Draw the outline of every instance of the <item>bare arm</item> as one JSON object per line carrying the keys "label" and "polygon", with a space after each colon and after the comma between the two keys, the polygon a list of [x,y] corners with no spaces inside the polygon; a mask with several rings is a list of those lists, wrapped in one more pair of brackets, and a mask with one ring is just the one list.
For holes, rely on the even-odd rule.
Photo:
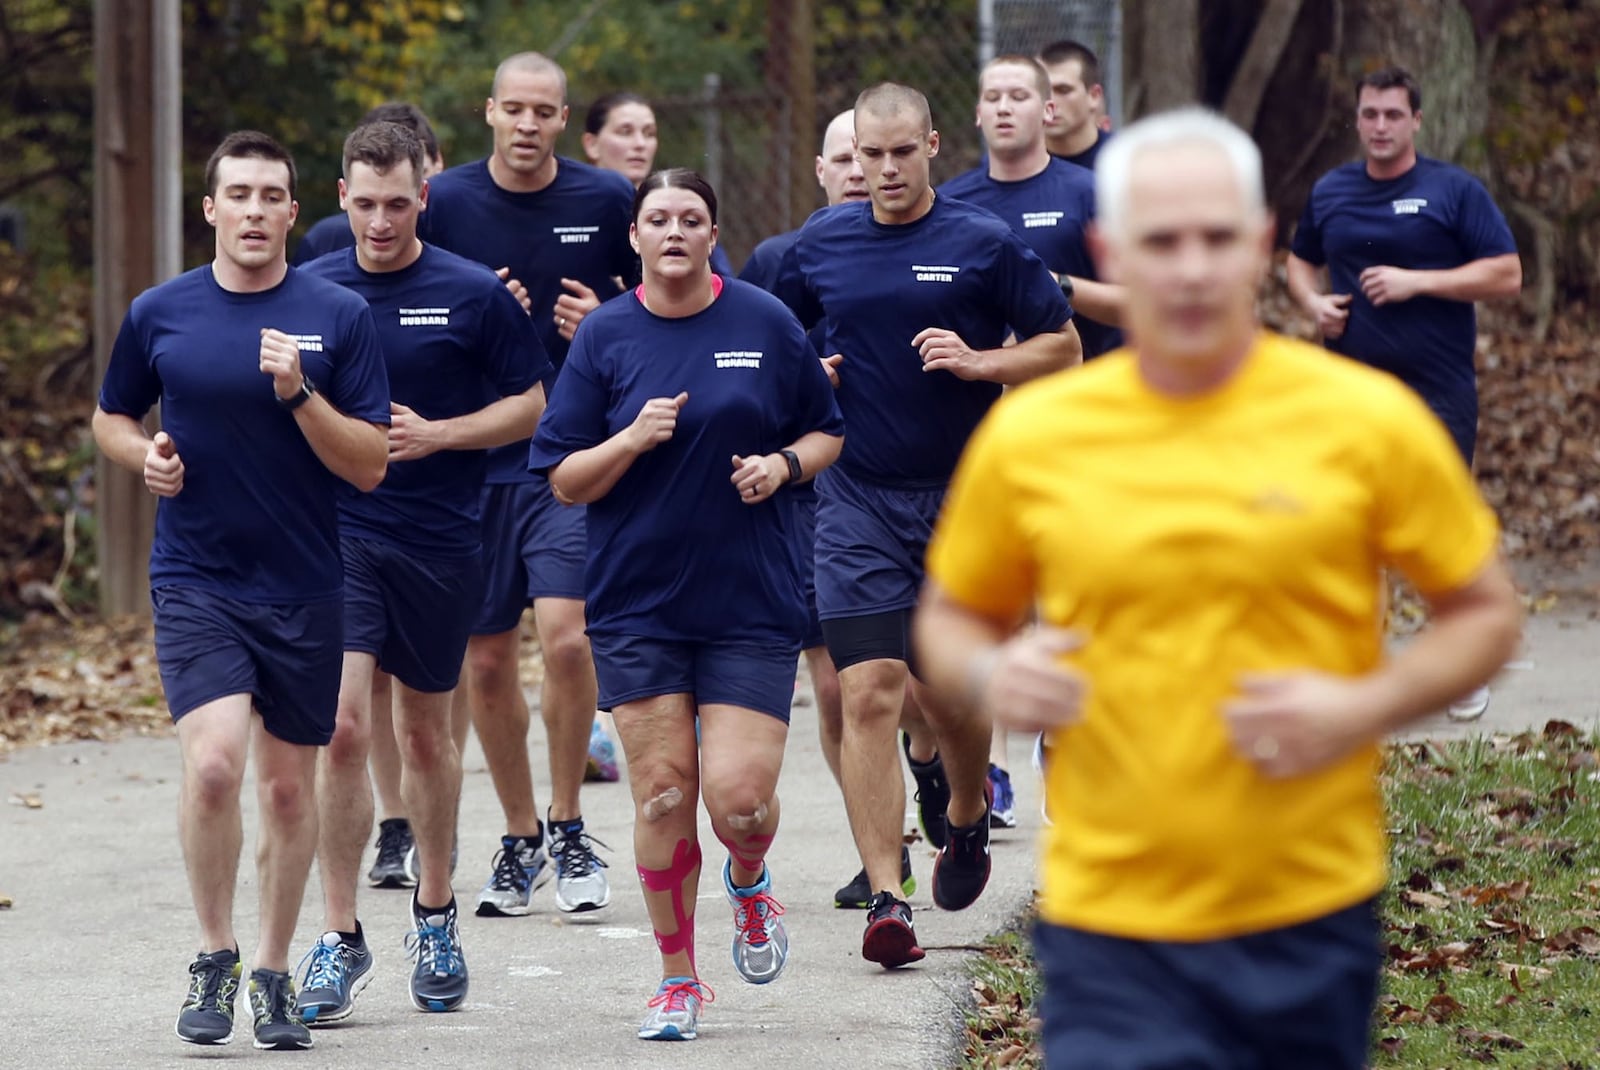
{"label": "bare arm", "polygon": [[549,478],[554,495],[563,505],[586,504],[605,497],[639,456],[671,438],[675,430],[677,415],[688,399],[686,391],[673,398],[654,398],[645,403],[635,421],[596,446],[574,452],[550,469]]}
{"label": "bare arm", "polygon": [[545,406],[545,396],[542,384],[536,384],[524,393],[501,398],[474,412],[447,419],[432,421],[423,418],[404,405],[391,403],[391,423],[387,433],[389,461],[418,459],[443,450],[464,450],[487,449],[528,439],[532,436]]}
{"label": "bare arm", "polygon": [[[781,451],[770,455],[733,457],[734,472],[730,478],[745,504],[754,504],[769,497],[790,480],[789,466]],[[802,482],[808,481],[836,460],[842,449],[843,437],[812,430],[786,448],[796,454],[802,471]]]}
{"label": "bare arm", "polygon": [[182,490],[184,465],[170,436],[164,432],[158,432],[153,438],[147,434],[143,424],[126,415],[109,413],[97,407],[92,420],[92,430],[98,446],[109,459],[120,467],[142,474],[148,489],[160,497],[173,497]]}
{"label": "bare arm", "polygon": [[1070,320],[1056,331],[1043,333],[1012,345],[984,351],[972,350],[958,334],[943,328],[926,328],[911,340],[922,354],[924,372],[946,370],[965,380],[983,380],[1008,385],[1017,385],[1082,362],[1082,342]]}
{"label": "bare arm", "polygon": [[1071,282],[1072,288],[1071,302],[1074,308],[1097,322],[1110,326],[1121,327],[1125,296],[1124,288],[1120,285],[1067,275]]}
{"label": "bare arm", "polygon": [[[387,465],[387,427],[344,415],[322,394],[316,393],[292,411],[302,433],[321,463],[335,475],[363,491],[370,492],[382,481]],[[277,329],[262,328],[259,363],[261,372],[272,377],[274,391],[280,400],[287,400],[302,391],[305,380],[300,363],[298,342]]]}
{"label": "bare arm", "polygon": [[1364,270],[1360,278],[1362,290],[1374,305],[1400,302],[1423,296],[1466,302],[1512,297],[1521,292],[1522,270],[1519,256],[1515,252],[1474,260],[1455,268],[1434,270],[1413,270],[1387,266],[1375,266]]}
{"label": "bare arm", "polygon": [[1318,330],[1326,340],[1336,339],[1343,334],[1348,318],[1348,308],[1352,295],[1325,294],[1321,291],[1323,270],[1291,253],[1288,257],[1286,267],[1288,287],[1292,297],[1314,320]]}

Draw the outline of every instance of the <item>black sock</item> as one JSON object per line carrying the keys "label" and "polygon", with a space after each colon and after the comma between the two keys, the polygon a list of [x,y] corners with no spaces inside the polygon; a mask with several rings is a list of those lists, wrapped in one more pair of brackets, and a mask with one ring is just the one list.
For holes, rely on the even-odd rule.
{"label": "black sock", "polygon": [[456,900],[453,895],[445,906],[435,907],[423,905],[419,899],[414,900],[414,911],[418,917],[423,918],[436,914],[447,914],[456,909]]}
{"label": "black sock", "polygon": [[354,946],[364,946],[364,930],[358,918],[353,932],[335,931],[342,943]]}

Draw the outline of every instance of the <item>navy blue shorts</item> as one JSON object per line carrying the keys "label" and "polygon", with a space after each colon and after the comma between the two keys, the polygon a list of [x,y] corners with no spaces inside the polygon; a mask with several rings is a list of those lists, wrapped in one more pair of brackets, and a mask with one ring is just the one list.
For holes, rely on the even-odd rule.
{"label": "navy blue shorts", "polygon": [[583,600],[586,547],[585,511],[583,506],[562,506],[555,498],[545,477],[536,474],[529,483],[485,485],[482,496],[484,598],[471,634],[494,636],[516,628],[526,607],[533,599],[550,597]]}
{"label": "navy blue shorts", "polygon": [[807,612],[807,622],[801,649],[807,650],[824,645],[824,638],[817,608],[815,560],[816,515],[817,499],[811,488],[805,488],[807,493],[797,498],[798,533],[803,549],[802,576]]}
{"label": "navy blue shorts", "polygon": [[374,654],[379,667],[413,690],[433,693],[450,691],[456,686],[470,630],[482,602],[482,566],[478,557],[452,558],[428,557],[375,539],[341,538],[345,583],[344,650]]}
{"label": "navy blue shorts", "polygon": [[210,591],[186,586],[164,586],[151,590],[158,666],[171,716],[175,722],[194,709],[227,695],[250,694],[269,734],[290,744],[323,746],[333,738],[342,665],[343,603],[339,600],[290,605],[244,603]]}
{"label": "navy blue shorts", "polygon": [[1361,1070],[1366,1064],[1381,961],[1380,932],[1374,900],[1309,922],[1231,939],[1189,943],[1141,941],[1110,937],[1042,923],[1035,927],[1035,948],[1045,986],[1041,1002],[1045,1064],[1048,1070],[1141,1070],[1179,1066],[1196,1070]]}
{"label": "navy blue shorts", "polygon": [[822,621],[911,609],[917,604],[924,577],[924,555],[945,494],[945,487],[911,490],[886,487],[854,479],[833,466],[822,471],[816,479],[819,500],[816,521],[815,582],[819,616]]}
{"label": "navy blue shorts", "polygon": [[788,723],[796,684],[799,647],[780,645],[763,645],[753,642],[686,642],[631,636],[590,634],[599,691],[599,707],[607,712],[624,703],[670,694],[691,694],[695,705],[730,705],[761,712]]}

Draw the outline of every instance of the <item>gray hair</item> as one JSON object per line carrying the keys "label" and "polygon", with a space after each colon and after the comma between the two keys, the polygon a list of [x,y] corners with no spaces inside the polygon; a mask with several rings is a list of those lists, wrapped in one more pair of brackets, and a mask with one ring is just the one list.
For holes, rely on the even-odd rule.
{"label": "gray hair", "polygon": [[1127,198],[1134,158],[1146,150],[1203,144],[1220,150],[1227,159],[1252,214],[1265,214],[1266,208],[1260,150],[1248,134],[1226,118],[1206,108],[1192,107],[1165,112],[1137,121],[1114,135],[1095,161],[1095,185],[1098,224],[1101,230],[1116,235],[1124,224]]}

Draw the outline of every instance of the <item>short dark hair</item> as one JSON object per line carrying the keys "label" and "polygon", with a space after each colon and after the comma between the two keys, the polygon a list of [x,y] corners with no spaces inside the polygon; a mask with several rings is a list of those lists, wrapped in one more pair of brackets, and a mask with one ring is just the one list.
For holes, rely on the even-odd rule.
{"label": "short dark hair", "polygon": [[617,107],[628,104],[636,104],[651,108],[650,102],[639,94],[629,91],[619,91],[605,94],[595,100],[589,107],[585,117],[584,130],[587,134],[597,135],[603,130],[612,111]]}
{"label": "short dark hair", "polygon": [[1380,91],[1396,88],[1404,88],[1407,92],[1409,103],[1413,114],[1420,112],[1422,104],[1422,95],[1419,82],[1405,69],[1398,66],[1389,66],[1369,73],[1363,76],[1356,85],[1356,96],[1358,104],[1362,90],[1369,88]]}
{"label": "short dark hair", "polygon": [[687,168],[670,168],[653,172],[638,186],[633,205],[633,219],[637,223],[646,197],[653,191],[670,188],[682,188],[694,193],[706,203],[712,225],[716,225],[718,206],[717,197],[710,183],[699,173]]}
{"label": "short dark hair", "polygon": [[373,108],[362,117],[357,126],[380,121],[399,124],[411,130],[421,142],[424,149],[429,157],[436,160],[441,158],[439,142],[431,123],[421,109],[411,102],[385,102]]}
{"label": "short dark hair", "polygon": [[347,137],[344,144],[342,170],[344,176],[348,181],[353,163],[363,162],[380,174],[387,174],[402,162],[409,160],[412,166],[414,179],[419,186],[422,180],[425,157],[423,143],[410,128],[399,123],[379,120],[358,125]]}
{"label": "short dark hair", "polygon": [[205,187],[207,196],[215,197],[217,190],[217,173],[220,162],[225,158],[253,158],[284,162],[288,173],[288,187],[291,200],[295,199],[297,191],[297,170],[291,154],[278,142],[267,134],[252,130],[234,131],[226,136],[213,152],[207,162],[205,170]]}
{"label": "short dark hair", "polygon": [[923,135],[929,134],[933,130],[931,111],[927,98],[921,91],[903,84],[885,81],[866,88],[859,93],[854,104],[858,126],[861,113],[866,112],[879,117],[891,116],[902,111],[908,111],[921,121]]}
{"label": "short dark hair", "polygon": [[1101,84],[1101,73],[1099,60],[1094,51],[1081,42],[1073,39],[1062,39],[1050,43],[1040,49],[1039,60],[1046,65],[1053,65],[1076,59],[1080,65],[1081,79],[1086,89]]}

